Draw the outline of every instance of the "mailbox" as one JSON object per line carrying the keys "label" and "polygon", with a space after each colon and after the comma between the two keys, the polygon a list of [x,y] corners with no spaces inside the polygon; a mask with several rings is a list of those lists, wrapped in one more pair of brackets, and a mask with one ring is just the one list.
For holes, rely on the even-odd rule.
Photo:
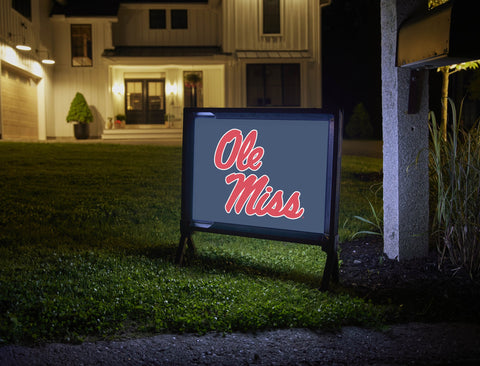
{"label": "mailbox", "polygon": [[433,68],[480,59],[480,28],[478,24],[478,13],[475,8],[479,0],[453,0],[448,3],[438,7],[420,16],[416,16],[408,19],[401,25],[398,32],[397,53],[397,66],[413,68]]}

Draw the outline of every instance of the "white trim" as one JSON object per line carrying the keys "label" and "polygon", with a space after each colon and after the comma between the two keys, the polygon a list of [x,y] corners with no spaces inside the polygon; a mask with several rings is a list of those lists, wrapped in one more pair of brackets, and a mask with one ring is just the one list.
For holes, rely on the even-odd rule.
{"label": "white trim", "polygon": [[164,67],[170,65],[195,65],[199,64],[204,65],[224,65],[233,58],[230,56],[219,55],[215,56],[172,57],[137,57],[115,56],[114,57],[102,56],[102,60],[108,60],[108,64],[112,66],[131,66],[135,67],[140,66],[151,66]]}
{"label": "white trim", "polygon": [[196,4],[190,3],[184,4],[180,3],[176,4],[154,3],[145,3],[141,4],[135,3],[121,3],[119,8],[138,10],[147,10],[151,9],[155,10],[168,9],[177,9],[181,10],[190,9],[194,10],[195,9],[207,9],[210,7],[208,3],[204,4]]}
{"label": "white trim", "polygon": [[257,51],[244,50],[236,52],[236,56],[240,59],[245,59],[257,61],[262,60],[262,62],[271,63],[286,63],[291,62],[294,60],[298,60],[302,61],[307,60],[312,60],[313,57],[309,51],[295,50],[289,50]]}
{"label": "white trim", "polygon": [[258,3],[259,5],[258,14],[259,34],[261,39],[284,38],[285,18],[285,0],[279,0],[280,10],[280,33],[264,33],[263,30],[263,6],[264,0],[260,0]]}
{"label": "white trim", "polygon": [[93,17],[65,17],[65,15],[54,15],[50,17],[50,20],[56,22],[64,22],[70,24],[84,24],[88,23],[91,24],[95,24],[109,22],[114,23],[118,22],[118,17],[116,16]]}

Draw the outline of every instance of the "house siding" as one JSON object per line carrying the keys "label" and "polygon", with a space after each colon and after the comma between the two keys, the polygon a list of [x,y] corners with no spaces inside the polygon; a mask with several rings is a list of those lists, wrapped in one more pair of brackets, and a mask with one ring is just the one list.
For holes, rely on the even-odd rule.
{"label": "house siding", "polygon": [[[55,51],[56,59],[54,79],[54,98],[55,122],[54,137],[73,137],[73,126],[65,121],[72,100],[77,92],[82,92],[94,116],[94,120],[90,125],[90,137],[100,137],[104,128],[107,114],[107,97],[110,93],[108,89],[108,67],[102,56],[104,49],[112,44],[105,38],[105,27],[109,27],[110,20],[100,19],[90,19],[72,18],[53,22],[54,43],[59,46]],[[72,66],[70,40],[71,24],[92,24],[92,66],[78,67]]]}
{"label": "house siding", "polygon": [[[211,7],[207,5],[201,6],[189,6],[179,4],[175,6],[153,4],[141,6],[123,5],[119,8],[118,18],[118,23],[115,23],[112,28],[114,44],[118,46],[219,46],[221,41],[220,36],[222,32],[219,26],[219,12],[217,12]],[[171,9],[188,9],[188,29],[171,29],[169,16]],[[167,29],[149,29],[149,9],[166,9]]]}
{"label": "house siding", "polygon": [[229,0],[225,0],[223,4],[224,24],[223,22],[225,37],[223,47],[225,52],[234,52],[237,50],[308,50],[311,37],[308,32],[309,24],[319,22],[319,6],[314,6],[319,1],[305,0],[280,0],[283,5],[282,30],[281,35],[262,35],[260,16],[261,16],[261,1],[255,0],[245,0],[239,1]]}
{"label": "house siding", "polygon": [[[31,19],[26,18],[11,7],[11,0],[0,0],[0,67],[12,67],[35,80],[36,84],[37,105],[38,133],[38,139],[45,139],[47,135],[47,130],[53,125],[52,90],[51,84],[53,69],[40,63],[41,55],[38,51],[53,54],[51,31],[49,19],[50,0],[44,0],[32,1]],[[29,51],[19,51],[15,49],[15,44],[22,39],[33,49]],[[2,117],[0,112],[0,127],[2,123]],[[0,95],[2,86],[0,83]],[[9,86],[3,84],[4,88]]]}
{"label": "house siding", "polygon": [[[281,33],[277,35],[263,35],[261,29],[261,0],[210,0],[207,4],[171,3],[121,3],[116,16],[76,17],[49,14],[51,4],[49,0],[32,1],[32,20],[26,19],[11,8],[11,0],[0,0],[0,68],[4,65],[15,67],[31,75],[37,81],[38,121],[38,139],[55,138],[73,138],[73,127],[65,121],[70,104],[76,92],[83,93],[94,114],[94,122],[90,125],[91,137],[100,137],[109,118],[125,113],[125,94],[121,92],[126,78],[143,77],[147,75],[161,75],[167,87],[176,93],[166,95],[165,114],[173,114],[181,127],[184,99],[184,71],[202,71],[203,107],[247,107],[246,68],[249,63],[295,63],[300,65],[300,81],[301,107],[321,107],[321,2],[317,0],[280,0],[282,5]],[[92,24],[92,53],[93,65],[86,67],[73,67],[71,59],[70,24]],[[186,54],[177,53],[175,57],[145,54],[141,55],[106,56],[105,50],[112,50],[119,47],[168,47],[180,47]],[[170,29],[170,13],[171,9],[188,9],[188,29]],[[166,29],[150,29],[149,24],[149,9],[166,9]],[[15,50],[10,34],[21,34],[32,47],[33,51],[24,53]],[[219,49],[215,54],[187,56],[189,47]],[[40,57],[35,50],[43,50],[56,60],[56,65],[46,66],[40,63]]]}
{"label": "house siding", "polygon": [[[226,67],[226,94],[227,105],[233,107],[246,107],[246,65],[250,63],[299,63],[301,70],[301,107],[322,107],[321,94],[321,7],[319,1],[311,0],[281,0],[282,11],[281,24],[281,33],[277,35],[263,35],[261,27],[261,0],[245,0],[241,1],[225,0],[223,4],[223,50],[227,53],[238,54],[242,51],[250,51],[249,54],[258,55],[250,58],[240,58]],[[296,53],[302,52],[302,56],[283,57],[276,51]]]}

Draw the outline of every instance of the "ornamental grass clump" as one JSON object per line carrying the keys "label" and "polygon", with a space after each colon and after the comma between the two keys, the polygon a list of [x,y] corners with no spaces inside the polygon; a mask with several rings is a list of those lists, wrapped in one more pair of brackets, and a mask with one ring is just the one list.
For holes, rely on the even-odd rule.
{"label": "ornamental grass clump", "polygon": [[[442,134],[442,129],[437,123],[434,113],[430,112],[430,126],[431,139],[430,156],[432,197],[435,197],[436,204],[433,221],[433,232],[441,258],[441,265],[447,258],[456,266],[464,268],[472,278],[480,276],[480,126],[477,122],[469,131],[465,131],[458,120],[454,104],[450,101],[452,109],[452,127],[445,140]],[[460,108],[459,116],[461,116],[462,108]]]}

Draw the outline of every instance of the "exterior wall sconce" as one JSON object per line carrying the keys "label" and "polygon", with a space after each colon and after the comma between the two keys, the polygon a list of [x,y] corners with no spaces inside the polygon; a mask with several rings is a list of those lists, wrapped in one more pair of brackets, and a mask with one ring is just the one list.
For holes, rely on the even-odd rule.
{"label": "exterior wall sconce", "polygon": [[[20,41],[15,44],[16,49],[23,51],[31,51],[32,48],[26,43],[26,39],[24,35],[23,36],[13,35],[12,33],[8,33],[10,39],[14,38],[16,37],[17,39],[20,38]],[[21,24],[22,28],[27,29],[26,25],[22,22]]]}
{"label": "exterior wall sconce", "polygon": [[30,51],[31,49],[31,47],[27,44],[24,36],[18,36],[11,34],[13,33],[8,33],[10,39],[13,39],[21,37],[21,39],[20,41],[15,43],[15,48],[22,51]]}
{"label": "exterior wall sconce", "polygon": [[125,86],[122,84],[118,83],[114,83],[112,87],[112,92],[120,96],[124,94],[125,92]]}
{"label": "exterior wall sconce", "polygon": [[50,65],[55,64],[55,60],[54,60],[51,58],[47,57],[47,58],[41,60],[41,61],[43,64],[47,64]]}
{"label": "exterior wall sconce", "polygon": [[19,43],[15,45],[16,49],[24,51],[30,51],[31,49],[31,47],[30,46],[26,44],[25,39],[24,39],[22,43]]}
{"label": "exterior wall sconce", "polygon": [[176,105],[176,96],[178,92],[178,88],[177,83],[173,82],[175,83],[168,83],[166,86],[166,91],[167,97],[170,97],[171,103],[169,103],[173,106]]}
{"label": "exterior wall sconce", "polygon": [[[45,50],[36,50],[37,55],[39,55],[43,64],[51,65],[55,64],[55,60],[54,59],[50,57],[49,52]],[[44,57],[41,56],[41,54],[46,54],[46,56]]]}
{"label": "exterior wall sconce", "polygon": [[166,88],[167,94],[168,95],[177,95],[178,89],[177,84],[175,83],[169,83],[171,84],[167,84]]}

